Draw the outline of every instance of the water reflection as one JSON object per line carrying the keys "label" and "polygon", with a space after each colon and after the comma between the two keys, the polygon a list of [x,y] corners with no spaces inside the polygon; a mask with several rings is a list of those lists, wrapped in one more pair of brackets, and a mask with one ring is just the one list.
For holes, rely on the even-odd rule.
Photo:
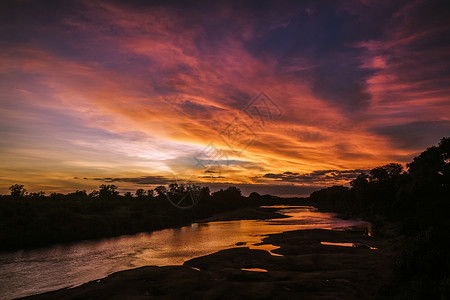
{"label": "water reflection", "polygon": [[262,244],[260,245],[250,245],[249,248],[251,249],[255,249],[264,250],[268,252],[273,256],[283,256],[283,255],[275,253],[272,252],[272,251],[280,248],[281,247],[270,244]]}
{"label": "water reflection", "polygon": [[365,244],[356,243],[340,242],[321,242],[322,245],[336,246],[345,247],[365,248],[367,248],[373,250],[377,250],[378,248]]}
{"label": "water reflection", "polygon": [[202,223],[197,223],[177,229],[171,229],[95,241],[89,241],[67,246],[56,246],[49,248],[0,254],[0,295],[6,299],[34,294],[66,287],[71,287],[104,277],[117,271],[149,265],[179,265],[192,258],[212,253],[227,248],[236,247],[235,244],[241,242],[246,246],[255,249],[273,250],[278,247],[271,245],[254,245],[261,242],[262,238],[270,234],[299,229],[328,228],[342,228],[359,225],[367,226],[367,223],[361,221],[343,220],[336,218],[334,214],[317,212],[313,207],[305,207],[279,206],[280,211],[291,218],[262,221],[263,220],[244,220]]}
{"label": "water reflection", "polygon": [[262,273],[268,272],[268,270],[260,268],[242,268],[240,269],[244,271],[257,272],[264,272]]}

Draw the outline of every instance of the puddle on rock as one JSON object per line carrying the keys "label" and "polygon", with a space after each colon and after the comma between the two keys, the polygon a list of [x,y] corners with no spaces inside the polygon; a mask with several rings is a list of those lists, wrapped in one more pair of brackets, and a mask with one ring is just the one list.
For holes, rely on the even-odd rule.
{"label": "puddle on rock", "polygon": [[268,272],[268,270],[260,268],[242,268],[240,269],[244,271],[257,272]]}
{"label": "puddle on rock", "polygon": [[370,245],[363,244],[357,243],[339,242],[321,242],[322,246],[323,245],[340,246],[345,247],[365,248],[371,249],[373,250],[377,250],[378,248],[370,246]]}
{"label": "puddle on rock", "polygon": [[249,248],[251,249],[255,249],[264,250],[268,252],[273,256],[283,256],[283,255],[275,253],[272,252],[272,251],[280,248],[281,247],[270,244],[260,244],[258,245],[250,245]]}

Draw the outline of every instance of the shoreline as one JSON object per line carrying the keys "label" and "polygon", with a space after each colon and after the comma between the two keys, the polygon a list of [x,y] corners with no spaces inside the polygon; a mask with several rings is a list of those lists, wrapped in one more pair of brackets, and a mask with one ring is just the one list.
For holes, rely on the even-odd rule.
{"label": "shoreline", "polygon": [[[284,299],[301,296],[318,298],[343,297],[347,299],[374,298],[379,288],[386,280],[390,273],[390,264],[392,253],[387,240],[376,237],[367,236],[362,230],[339,231],[320,229],[290,231],[270,235],[264,238],[261,244],[270,244],[280,247],[270,252],[246,247],[234,247],[186,261],[182,266],[149,266],[114,273],[105,278],[89,282],[77,287],[64,289],[26,297],[22,299],[41,299],[54,298],[58,299],[77,298],[130,298],[151,297],[165,299],[182,299],[189,298],[204,299],[219,298],[226,295],[232,298],[248,297],[252,299],[275,298]],[[250,216],[260,215],[261,211],[252,213],[243,209],[226,216],[222,214],[216,217],[219,222],[225,217]],[[322,242],[350,242],[362,245],[358,247],[346,247],[320,244]],[[368,245],[378,248],[374,250],[363,245]],[[274,209],[270,212],[264,209],[267,214],[272,214]]]}
{"label": "shoreline", "polygon": [[192,223],[199,223],[216,222],[223,221],[246,220],[262,220],[273,219],[288,218],[289,216],[284,215],[275,211],[280,209],[266,206],[262,207],[260,206],[258,207],[242,208],[230,211],[219,213],[207,218],[193,221]]}
{"label": "shoreline", "polygon": [[162,226],[158,228],[146,231],[138,231],[129,233],[106,235],[102,237],[86,239],[82,239],[73,241],[54,243],[50,243],[45,245],[25,247],[14,249],[0,249],[0,253],[14,253],[20,251],[29,251],[50,248],[58,246],[68,246],[89,241],[93,242],[123,236],[130,236],[142,233],[149,233],[169,229],[175,229],[190,225],[194,223],[203,223],[217,221],[249,220],[261,220],[268,219],[287,218],[285,215],[275,212],[276,208],[262,207],[243,207],[245,208],[240,208],[215,214],[207,218],[193,220],[185,223],[172,226]]}

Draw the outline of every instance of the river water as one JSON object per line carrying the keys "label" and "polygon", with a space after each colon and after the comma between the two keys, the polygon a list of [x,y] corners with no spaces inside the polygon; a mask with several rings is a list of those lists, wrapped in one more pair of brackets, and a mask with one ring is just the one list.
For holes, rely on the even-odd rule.
{"label": "river water", "polygon": [[289,218],[266,220],[245,220],[197,223],[177,229],[169,229],[152,232],[93,241],[80,242],[72,245],[60,245],[47,248],[0,254],[0,299],[10,299],[35,294],[67,287],[74,287],[93,280],[103,278],[114,272],[149,265],[181,265],[184,261],[232,247],[236,247],[236,242],[243,246],[268,250],[277,248],[271,245],[255,246],[267,235],[286,231],[304,229],[336,229],[357,226],[369,226],[363,221],[338,219],[334,214],[318,212],[315,208],[306,206],[277,206],[278,211],[289,216]]}

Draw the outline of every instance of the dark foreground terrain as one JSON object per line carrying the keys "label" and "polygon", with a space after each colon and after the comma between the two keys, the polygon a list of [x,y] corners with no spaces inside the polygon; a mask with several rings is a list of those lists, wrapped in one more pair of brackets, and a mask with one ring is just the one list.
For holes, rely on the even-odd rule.
{"label": "dark foreground terrain", "polygon": [[[380,287],[391,273],[390,264],[392,254],[386,242],[366,235],[361,231],[300,230],[273,235],[266,238],[263,242],[281,247],[272,251],[273,255],[264,250],[254,250],[244,247],[224,250],[210,255],[189,260],[182,266],[156,267],[152,266],[119,272],[100,280],[90,282],[79,287],[32,296],[25,299],[240,299],[353,299],[370,299],[376,296]],[[321,245],[325,242],[348,242],[360,244],[356,247]],[[264,269],[259,271],[248,271],[243,269]]]}
{"label": "dark foreground terrain", "polygon": [[[450,234],[450,138],[443,138],[437,146],[429,147],[404,167],[397,163],[390,163],[361,174],[346,186],[333,186],[312,193],[308,199],[285,199],[253,193],[244,198],[238,189],[233,187],[210,194],[206,189],[200,190],[203,200],[191,211],[175,209],[168,204],[162,192],[155,196],[153,191],[146,196],[136,190],[136,197],[114,195],[114,186],[101,185],[99,194],[76,193],[64,196],[68,201],[57,201],[58,197],[45,198],[40,194],[26,196],[22,185],[11,186],[11,196],[6,196],[0,207],[0,227],[9,229],[0,232],[0,246],[16,249],[27,246],[36,246],[40,243],[65,242],[67,232],[73,232],[69,241],[122,234],[124,229],[129,233],[181,225],[222,213],[217,219],[230,218],[225,214],[239,210],[238,220],[246,215],[250,218],[265,218],[266,211],[255,215],[250,208],[265,205],[295,204],[316,206],[319,210],[335,212],[346,218],[360,218],[371,222],[376,238],[366,236],[361,231],[339,232],[319,230],[297,231],[269,236],[264,242],[280,246],[275,252],[284,256],[273,256],[266,251],[244,248],[230,249],[186,262],[184,267],[149,267],[116,273],[103,280],[89,283],[77,288],[34,296],[38,299],[57,298],[114,298],[219,299],[257,298],[356,299],[378,298],[395,299],[450,299],[450,247],[448,241]],[[363,245],[349,248],[321,244],[320,242],[351,242]],[[245,271],[241,268],[260,268],[268,272]],[[176,194],[181,187],[173,184],[169,193]],[[85,212],[92,212],[92,208],[99,208],[94,218]],[[53,210],[43,210],[48,201]],[[91,237],[92,228],[100,229]],[[36,197],[45,201],[33,202]],[[135,225],[127,228],[120,224]],[[60,213],[70,211],[67,215]]]}

